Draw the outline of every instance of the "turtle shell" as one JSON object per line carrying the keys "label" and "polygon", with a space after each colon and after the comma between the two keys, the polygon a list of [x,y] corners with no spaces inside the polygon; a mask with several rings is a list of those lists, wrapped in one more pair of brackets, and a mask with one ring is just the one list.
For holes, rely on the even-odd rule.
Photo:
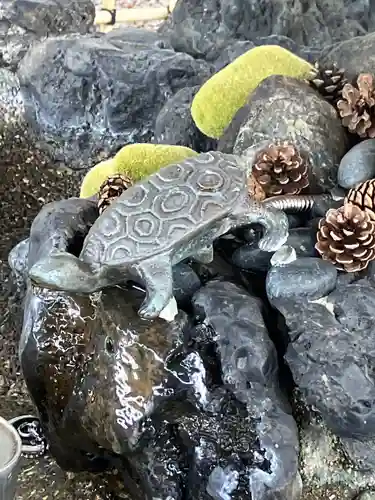
{"label": "turtle shell", "polygon": [[91,263],[113,265],[146,258],[155,254],[171,252],[182,240],[187,243],[213,221],[222,219],[232,211],[237,201],[246,195],[246,172],[236,164],[232,157],[218,152],[209,152],[163,168],[125,191],[95,222],[87,235],[81,255],[82,259]]}

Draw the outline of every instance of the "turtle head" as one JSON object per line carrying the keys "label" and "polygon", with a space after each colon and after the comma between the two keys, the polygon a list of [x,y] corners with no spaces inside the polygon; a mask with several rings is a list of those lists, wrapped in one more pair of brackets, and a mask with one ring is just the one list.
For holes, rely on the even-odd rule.
{"label": "turtle head", "polygon": [[98,280],[88,264],[75,256],[67,252],[60,252],[56,251],[47,257],[36,262],[29,271],[29,277],[32,283],[38,286],[56,290],[74,293],[91,293],[98,289]]}

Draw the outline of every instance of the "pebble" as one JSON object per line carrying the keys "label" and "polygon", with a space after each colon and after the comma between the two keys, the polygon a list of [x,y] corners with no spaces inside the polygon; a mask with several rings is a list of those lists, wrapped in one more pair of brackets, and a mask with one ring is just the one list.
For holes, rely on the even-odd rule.
{"label": "pebble", "polygon": [[[262,272],[267,272],[270,267],[270,261],[274,252],[266,252],[261,250],[253,243],[248,245],[244,245],[234,251],[232,257],[232,261],[235,266],[245,269]],[[316,252],[314,246],[316,242],[316,238],[314,232],[309,228],[296,228],[289,230],[289,236],[286,244],[294,249],[298,257],[309,257],[316,256]]]}
{"label": "pebble", "polygon": [[338,183],[342,188],[350,189],[358,184],[371,179],[375,177],[375,139],[369,139],[361,142],[353,147],[345,154],[340,163],[338,170]]}
{"label": "pebble", "polygon": [[301,298],[312,299],[317,299],[326,295],[334,289],[337,281],[337,271],[332,264],[319,258],[307,257],[301,257],[287,265],[278,267],[272,267],[267,275],[266,282],[266,289],[268,297],[271,303],[275,299],[288,299],[297,300]]}
{"label": "pebble", "polygon": [[190,266],[185,263],[179,263],[173,267],[173,282],[174,286],[173,290],[174,296],[177,302],[180,307],[186,307],[190,302],[190,300],[193,295],[202,285],[199,277]]}

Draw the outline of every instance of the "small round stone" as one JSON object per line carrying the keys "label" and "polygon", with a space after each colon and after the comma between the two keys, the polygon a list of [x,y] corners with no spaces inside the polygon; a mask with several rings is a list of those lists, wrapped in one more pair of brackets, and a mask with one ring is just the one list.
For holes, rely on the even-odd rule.
{"label": "small round stone", "polygon": [[173,293],[176,300],[180,307],[188,306],[191,298],[194,294],[202,285],[199,277],[190,266],[184,263],[179,263],[173,267]]}
{"label": "small round stone", "polygon": [[282,247],[275,252],[271,258],[270,262],[271,266],[282,266],[290,264],[290,263],[295,261],[297,257],[295,249],[291,246],[287,245],[283,245]]}
{"label": "small round stone", "polygon": [[297,300],[302,298],[311,299],[318,299],[330,293],[335,287],[337,279],[337,271],[332,264],[319,258],[307,257],[302,257],[287,265],[278,267],[272,267],[267,275],[266,282],[266,289],[269,300],[278,299],[288,299]]}
{"label": "small round stone", "polygon": [[338,184],[345,189],[350,189],[361,183],[371,179],[375,177],[375,139],[369,139],[361,142],[353,147],[345,154],[340,163],[338,171]]}
{"label": "small round stone", "polygon": [[233,252],[232,259],[232,263],[239,268],[262,272],[266,272],[270,266],[270,260],[273,254],[272,252],[267,252],[260,249],[252,244],[248,245],[244,245]]}
{"label": "small round stone", "polygon": [[[255,243],[256,235],[255,235],[251,244],[243,245],[234,251],[232,257],[232,263],[236,266],[240,268],[254,271],[265,272],[269,269],[271,264],[270,261],[273,255],[273,252],[266,252],[259,249]],[[286,245],[291,247],[295,250],[297,257],[312,257],[317,255],[314,247],[316,242],[316,239],[313,231],[309,228],[296,228],[290,230]]]}

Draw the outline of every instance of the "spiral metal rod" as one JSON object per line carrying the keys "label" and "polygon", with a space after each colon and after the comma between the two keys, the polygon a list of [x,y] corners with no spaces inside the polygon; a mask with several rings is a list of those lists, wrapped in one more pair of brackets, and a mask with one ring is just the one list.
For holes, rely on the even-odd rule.
{"label": "spiral metal rod", "polygon": [[284,211],[304,212],[310,210],[318,200],[319,201],[332,198],[328,195],[281,195],[279,196],[275,196],[264,200],[262,204],[269,208],[272,208]]}

